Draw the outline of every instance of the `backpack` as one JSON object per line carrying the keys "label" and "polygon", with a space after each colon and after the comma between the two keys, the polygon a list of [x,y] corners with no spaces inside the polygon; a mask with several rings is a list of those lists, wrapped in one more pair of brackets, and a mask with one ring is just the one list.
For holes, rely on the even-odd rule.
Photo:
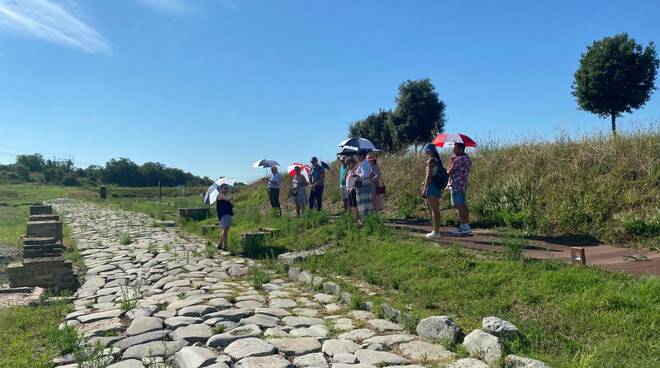
{"label": "backpack", "polygon": [[449,177],[445,168],[440,160],[436,160],[436,173],[431,178],[432,183],[441,191],[445,189],[449,181]]}

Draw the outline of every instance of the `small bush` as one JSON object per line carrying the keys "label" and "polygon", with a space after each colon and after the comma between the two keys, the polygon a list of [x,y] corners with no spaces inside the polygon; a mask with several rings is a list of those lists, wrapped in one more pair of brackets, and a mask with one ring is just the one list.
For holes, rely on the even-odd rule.
{"label": "small bush", "polygon": [[75,186],[76,187],[81,186],[79,179],[72,175],[67,175],[62,179],[61,184],[65,186],[73,187]]}

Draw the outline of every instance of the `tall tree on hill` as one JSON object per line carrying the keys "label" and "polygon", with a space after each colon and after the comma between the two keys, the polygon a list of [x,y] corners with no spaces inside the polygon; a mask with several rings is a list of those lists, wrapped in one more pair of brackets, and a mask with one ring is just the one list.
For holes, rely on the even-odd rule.
{"label": "tall tree on hill", "polygon": [[603,117],[610,116],[612,132],[616,134],[616,118],[625,112],[629,113],[645,104],[650,98],[655,88],[654,84],[659,63],[654,45],[652,41],[646,48],[639,44],[625,33],[623,33],[594,42],[581,57],[579,69],[574,73],[573,94],[576,98],[580,108]]}
{"label": "tall tree on hill", "polygon": [[403,83],[399,87],[399,94],[396,99],[397,107],[394,112],[391,120],[396,127],[398,137],[401,144],[406,145],[417,145],[425,143],[431,140],[433,132],[442,132],[446,121],[445,112],[446,104],[440,100],[434,86],[428,78],[419,80],[409,80]]}
{"label": "tall tree on hill", "polygon": [[43,172],[46,166],[46,162],[41,154],[37,153],[33,154],[18,155],[16,159],[16,165],[23,165],[27,167],[31,172]]}
{"label": "tall tree on hill", "polygon": [[387,152],[395,152],[400,150],[401,146],[398,141],[396,129],[391,119],[391,111],[380,110],[379,112],[371,114],[364,119],[354,122],[349,125],[349,137],[360,137],[368,139],[380,149]]}

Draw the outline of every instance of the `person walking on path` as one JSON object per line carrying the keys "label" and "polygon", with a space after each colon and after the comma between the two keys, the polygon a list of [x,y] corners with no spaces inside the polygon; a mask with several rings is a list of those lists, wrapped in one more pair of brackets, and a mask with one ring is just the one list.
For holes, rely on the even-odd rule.
{"label": "person walking on path", "polygon": [[350,208],[350,202],[349,193],[346,185],[346,181],[347,171],[348,171],[347,166],[348,158],[340,157],[339,183],[340,195],[344,206],[344,210],[348,211]]}
{"label": "person walking on path", "polygon": [[292,194],[293,198],[296,208],[296,215],[300,217],[303,213],[306,204],[307,196],[305,187],[308,186],[308,182],[306,178],[302,175],[300,166],[296,166],[294,170],[295,170],[295,175],[292,181]]}
{"label": "person walking on path", "polygon": [[347,172],[346,171],[346,175],[345,184],[348,196],[349,207],[353,216],[357,219],[359,218],[357,202],[356,188],[355,186],[357,177],[356,170],[356,164],[353,158],[347,158],[345,163]]}
{"label": "person walking on path", "polygon": [[374,188],[373,201],[373,208],[374,212],[378,213],[383,211],[383,205],[382,196],[385,192],[385,188],[384,183],[382,176],[382,170],[378,164],[377,157],[373,154],[369,154],[367,157],[372,169],[371,180]]}
{"label": "person walking on path", "polygon": [[438,177],[439,171],[444,169],[435,145],[431,144],[427,144],[424,148],[424,152],[428,158],[426,166],[426,172],[424,181],[421,189],[422,195],[429,209],[433,226],[433,231],[425,236],[430,239],[441,238],[440,227],[441,216],[440,207],[441,187],[440,189],[434,179]]}
{"label": "person walking on path", "polygon": [[315,208],[320,211],[322,208],[323,193],[324,189],[325,169],[324,167],[320,165],[318,160],[315,156],[311,160],[312,166],[310,176],[310,187],[309,206],[310,210],[315,209]]}
{"label": "person walking on path", "polygon": [[373,197],[374,189],[372,181],[371,182],[372,169],[371,165],[367,159],[367,153],[363,151],[358,153],[358,165],[355,172],[357,176],[356,183],[356,191],[358,210],[359,214],[358,225],[362,225],[365,219],[373,210]]}
{"label": "person walking on path", "polygon": [[233,221],[233,204],[229,198],[229,193],[230,187],[227,185],[223,185],[220,189],[216,203],[216,210],[218,219],[222,230],[218,245],[218,249],[226,251],[228,246],[228,234]]}
{"label": "person walking on path", "polygon": [[449,177],[448,188],[451,194],[451,205],[457,209],[460,224],[458,229],[452,234],[462,236],[471,234],[472,230],[469,224],[469,210],[467,205],[466,196],[468,178],[471,170],[472,163],[470,158],[465,152],[465,145],[461,143],[455,143],[453,149],[454,156],[451,159],[448,172]]}
{"label": "person walking on path", "polygon": [[280,200],[280,193],[282,177],[278,170],[277,166],[272,166],[271,171],[272,175],[270,179],[268,178],[263,178],[267,183],[269,200],[272,208],[277,211],[279,218],[282,214]]}

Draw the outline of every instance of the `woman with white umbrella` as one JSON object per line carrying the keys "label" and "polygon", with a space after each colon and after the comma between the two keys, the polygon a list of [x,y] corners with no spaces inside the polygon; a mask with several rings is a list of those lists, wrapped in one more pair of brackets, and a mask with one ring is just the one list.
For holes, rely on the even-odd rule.
{"label": "woman with white umbrella", "polygon": [[225,251],[227,250],[228,242],[227,244],[229,230],[233,221],[233,204],[229,197],[230,186],[226,184],[222,184],[219,189],[219,193],[217,197],[216,205],[217,215],[222,231],[218,245],[218,249]]}

